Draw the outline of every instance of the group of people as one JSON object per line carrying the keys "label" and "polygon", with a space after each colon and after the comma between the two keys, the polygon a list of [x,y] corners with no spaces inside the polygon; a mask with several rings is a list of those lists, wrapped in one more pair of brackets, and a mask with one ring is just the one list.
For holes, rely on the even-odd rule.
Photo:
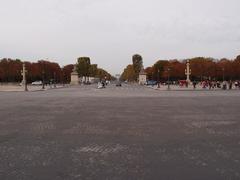
{"label": "group of people", "polygon": [[[201,82],[200,81],[200,86],[205,89],[207,88],[212,89],[218,89],[222,88],[223,90],[230,89],[230,90],[234,88],[235,85],[235,89],[240,89],[240,82],[239,80],[234,82],[230,80],[231,81],[224,81],[222,82],[218,81],[214,81],[206,80]],[[197,83],[195,80],[193,83],[194,89],[196,88]]]}

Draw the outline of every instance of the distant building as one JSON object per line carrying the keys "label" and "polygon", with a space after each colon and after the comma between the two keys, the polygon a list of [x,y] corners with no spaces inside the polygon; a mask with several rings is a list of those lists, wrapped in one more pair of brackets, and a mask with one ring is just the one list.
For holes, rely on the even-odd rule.
{"label": "distant building", "polygon": [[120,74],[116,74],[115,77],[118,81],[119,80],[121,76]]}

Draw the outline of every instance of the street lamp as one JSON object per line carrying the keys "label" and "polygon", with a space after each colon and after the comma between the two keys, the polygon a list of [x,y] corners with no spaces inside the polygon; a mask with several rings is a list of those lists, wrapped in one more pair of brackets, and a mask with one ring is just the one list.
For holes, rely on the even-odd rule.
{"label": "street lamp", "polygon": [[45,76],[45,73],[43,69],[42,74],[42,89],[45,89],[45,78],[44,80]]}
{"label": "street lamp", "polygon": [[62,84],[64,88],[65,84],[64,82],[66,80],[64,79],[65,77],[65,74],[62,70]]}
{"label": "street lamp", "polygon": [[168,90],[170,90],[170,68],[167,68],[168,76]]}
{"label": "street lamp", "polygon": [[24,62],[23,64],[23,68],[21,72],[23,78],[22,83],[22,84],[24,87],[24,91],[28,91],[27,84],[27,79],[26,74],[27,72],[26,67]]}
{"label": "street lamp", "polygon": [[56,72],[54,72],[54,88],[56,88]]}
{"label": "street lamp", "polygon": [[42,63],[42,88],[44,91],[45,87],[45,65],[43,61]]}

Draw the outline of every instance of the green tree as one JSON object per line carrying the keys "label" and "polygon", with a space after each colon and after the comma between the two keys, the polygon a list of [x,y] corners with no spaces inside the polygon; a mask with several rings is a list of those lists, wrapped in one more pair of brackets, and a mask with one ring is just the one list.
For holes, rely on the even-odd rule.
{"label": "green tree", "polygon": [[90,58],[88,57],[80,57],[78,58],[77,67],[77,71],[80,77],[84,77],[85,78],[84,80],[86,83],[86,78],[89,77],[90,73],[90,69],[91,65]]}
{"label": "green tree", "polygon": [[160,78],[163,76],[164,72],[169,65],[169,61],[165,60],[160,60],[156,62],[153,66],[153,77],[155,80],[159,80],[157,79]]}
{"label": "green tree", "polygon": [[126,80],[130,82],[135,81],[135,72],[132,64],[129,65],[125,68],[123,73],[122,74],[120,78],[121,80],[126,81]]}
{"label": "green tree", "polygon": [[89,75],[92,77],[96,77],[97,75],[98,69],[97,64],[93,64],[91,65],[90,66],[89,71]]}
{"label": "green tree", "polygon": [[110,75],[112,74],[109,74],[106,70],[99,68],[97,69],[97,73],[96,77],[98,77],[100,79],[105,79],[110,80],[114,78]]}
{"label": "green tree", "polygon": [[137,54],[133,55],[132,59],[134,74],[134,80],[136,81],[138,78],[140,72],[143,67],[143,60],[141,55]]}

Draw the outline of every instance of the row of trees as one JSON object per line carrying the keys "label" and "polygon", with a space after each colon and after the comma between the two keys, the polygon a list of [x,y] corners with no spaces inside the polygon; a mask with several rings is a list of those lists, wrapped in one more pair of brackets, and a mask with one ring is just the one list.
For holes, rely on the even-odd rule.
{"label": "row of trees", "polygon": [[[41,60],[33,63],[29,62],[25,62],[26,67],[27,71],[27,77],[28,82],[30,82],[40,80],[44,77],[46,81],[51,81],[49,80],[54,79],[58,82],[60,82],[63,78],[62,74],[62,70],[58,64],[57,63],[43,60]],[[1,60],[0,61],[0,82],[19,82],[23,79],[21,74],[23,63],[22,61],[18,59],[14,60],[14,59],[5,58]]]}
{"label": "row of trees", "polygon": [[[229,80],[235,80],[240,79],[240,55],[233,60],[230,60],[225,58],[218,60],[211,58],[197,57],[190,59],[191,76],[191,80],[201,81],[206,79],[217,80],[221,81],[222,79]],[[185,79],[186,60],[181,61],[177,60],[159,60],[152,66],[145,69],[146,74],[147,72],[147,79],[152,80],[158,80],[158,78],[164,81],[168,79],[168,76],[170,76],[170,79],[175,81]],[[135,81],[134,74],[134,70],[133,65],[128,65],[121,76],[122,80]]]}
{"label": "row of trees", "polygon": [[97,64],[91,64],[91,61],[89,57],[79,57],[77,63],[77,71],[80,77],[84,78],[84,82],[89,81],[89,77],[93,77],[101,79],[106,79],[110,80],[114,78],[106,71],[104,69],[98,68]]}
{"label": "row of trees", "polygon": [[[25,62],[27,71],[27,81],[30,82],[41,80],[43,80],[43,77],[46,82],[50,82],[51,80],[55,80],[56,82],[60,82],[69,83],[71,79],[71,72],[73,71],[74,65],[72,64],[66,65],[62,69],[58,63],[48,61],[44,60],[40,60],[37,62]],[[21,82],[22,78],[21,72],[22,70],[23,63],[24,62],[19,59],[15,59],[5,58],[0,60],[0,82]],[[88,76],[101,78],[106,77],[109,79],[113,77],[106,71],[102,69],[98,68],[96,64],[91,65],[90,63],[90,59],[88,59],[86,64],[83,63],[82,59],[86,59],[84,58],[80,58],[79,57],[77,65],[79,74],[81,76],[89,77]]]}

